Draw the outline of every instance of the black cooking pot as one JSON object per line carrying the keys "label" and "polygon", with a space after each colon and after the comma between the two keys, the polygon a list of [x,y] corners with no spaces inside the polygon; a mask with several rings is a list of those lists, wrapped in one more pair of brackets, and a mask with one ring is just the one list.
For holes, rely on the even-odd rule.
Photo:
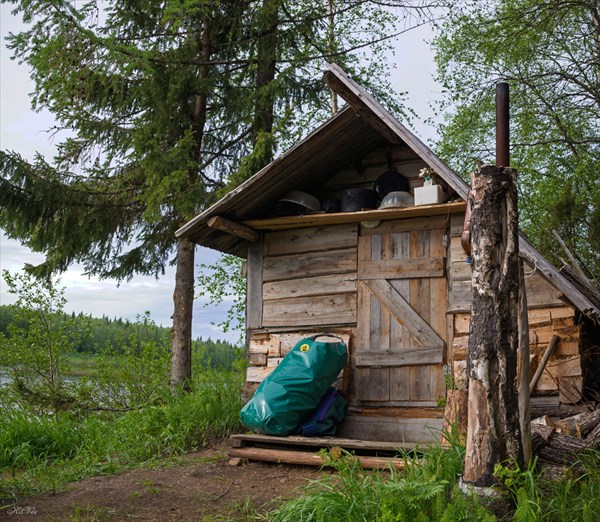
{"label": "black cooking pot", "polygon": [[402,192],[409,192],[409,184],[407,178],[401,174],[393,170],[389,170],[379,176],[374,183],[374,188],[380,198],[382,199],[391,192],[399,191]]}
{"label": "black cooking pot", "polygon": [[374,190],[362,188],[352,188],[343,190],[341,200],[341,212],[353,212],[365,209],[377,209],[379,202],[379,198],[377,194]]}
{"label": "black cooking pot", "polygon": [[336,199],[330,198],[328,198],[323,202],[321,210],[326,213],[336,213],[340,211],[340,201]]}

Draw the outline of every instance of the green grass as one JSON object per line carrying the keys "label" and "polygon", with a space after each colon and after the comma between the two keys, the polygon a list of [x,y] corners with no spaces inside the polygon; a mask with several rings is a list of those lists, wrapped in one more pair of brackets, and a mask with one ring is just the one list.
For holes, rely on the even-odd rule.
{"label": "green grass", "polygon": [[[463,465],[464,449],[455,444],[448,450],[437,447],[428,449],[417,457],[405,455],[406,465],[404,470],[365,471],[349,453],[337,458],[326,452],[322,454],[338,472],[310,483],[295,499],[288,501],[266,514],[263,519],[272,522],[336,522],[342,520],[350,522],[424,522],[428,521],[451,522],[459,521],[490,522],[498,520],[487,508],[478,497],[464,494],[458,489],[458,481]],[[503,519],[519,522],[597,522],[600,518],[600,453],[594,451],[582,459],[583,473],[568,472],[562,481],[550,481],[532,470],[522,471],[500,471],[500,479],[505,486],[508,497],[514,504],[513,516]]]}
{"label": "green grass", "polygon": [[239,428],[240,392],[243,377],[240,372],[203,371],[194,379],[194,392],[177,398],[169,398],[162,404],[118,415],[112,414],[90,415],[79,417],[67,414],[39,417],[17,409],[8,409],[3,412],[3,428],[0,432],[0,493],[1,505],[34,492],[61,489],[67,482],[98,474],[110,474],[132,466],[170,458],[198,449],[223,438]]}

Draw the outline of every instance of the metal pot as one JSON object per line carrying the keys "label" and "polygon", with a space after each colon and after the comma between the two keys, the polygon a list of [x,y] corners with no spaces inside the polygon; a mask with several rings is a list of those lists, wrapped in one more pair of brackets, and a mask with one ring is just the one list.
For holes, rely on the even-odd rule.
{"label": "metal pot", "polygon": [[281,203],[290,203],[298,206],[308,211],[319,211],[321,207],[320,201],[315,197],[305,192],[299,191],[290,191],[282,197],[279,201]]}
{"label": "metal pot", "polygon": [[409,192],[409,184],[407,178],[398,172],[392,170],[388,170],[379,176],[374,183],[374,188],[381,199],[391,192]]}
{"label": "metal pot", "polygon": [[378,195],[374,190],[362,188],[352,188],[343,190],[341,200],[341,212],[353,212],[365,209],[376,209],[378,205],[379,201]]}
{"label": "metal pot", "polygon": [[333,213],[340,212],[340,201],[336,199],[330,198],[324,201],[322,205],[322,211],[326,213]]}

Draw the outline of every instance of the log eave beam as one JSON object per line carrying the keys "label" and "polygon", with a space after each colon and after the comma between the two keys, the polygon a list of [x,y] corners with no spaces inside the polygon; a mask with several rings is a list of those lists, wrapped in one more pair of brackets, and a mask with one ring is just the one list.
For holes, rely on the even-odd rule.
{"label": "log eave beam", "polygon": [[253,242],[259,240],[259,232],[248,226],[220,216],[214,216],[207,220],[207,225],[209,228],[221,231],[241,238]]}

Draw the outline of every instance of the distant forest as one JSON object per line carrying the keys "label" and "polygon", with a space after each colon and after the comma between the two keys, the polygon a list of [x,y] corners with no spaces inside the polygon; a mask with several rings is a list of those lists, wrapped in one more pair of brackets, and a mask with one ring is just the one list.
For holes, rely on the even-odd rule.
{"label": "distant forest", "polygon": [[[74,352],[91,354],[109,351],[116,354],[121,352],[127,347],[133,347],[146,342],[153,342],[167,350],[170,350],[169,328],[158,326],[144,316],[133,322],[128,319],[103,317],[95,318],[81,313],[72,315],[63,314],[63,318],[69,318],[75,321],[80,335],[76,336],[73,348]],[[200,338],[192,341],[195,363],[216,369],[231,369],[235,362],[244,357],[243,349],[225,341]],[[18,328],[26,326],[17,322],[18,308],[13,305],[1,305],[0,310],[0,337],[10,338],[9,325],[13,324]]]}

